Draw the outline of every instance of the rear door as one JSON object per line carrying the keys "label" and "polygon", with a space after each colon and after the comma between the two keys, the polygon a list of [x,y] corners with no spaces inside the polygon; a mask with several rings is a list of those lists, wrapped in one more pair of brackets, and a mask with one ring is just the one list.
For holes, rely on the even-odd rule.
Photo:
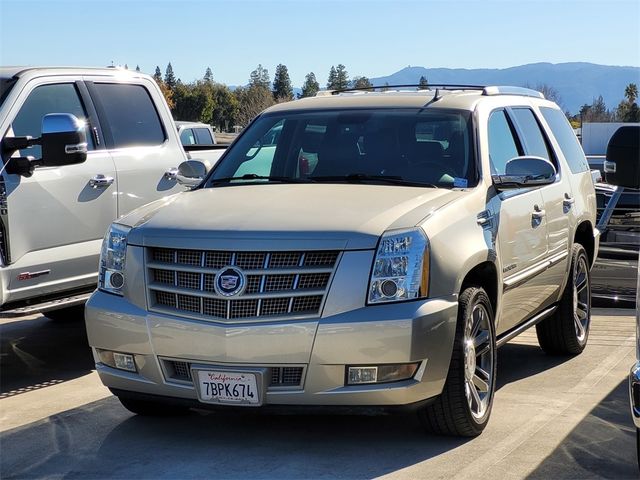
{"label": "rear door", "polygon": [[[4,302],[90,285],[96,282],[100,244],[108,225],[116,216],[116,189],[114,164],[100,140],[100,130],[92,106],[80,79],[69,76],[49,77],[31,80],[22,88],[1,128],[2,137],[19,136],[40,137],[42,118],[49,113],[70,113],[87,122],[88,153],[86,162],[74,165],[36,168],[31,177],[3,173],[4,185],[7,198],[7,216],[5,220],[9,243],[6,261],[11,264],[4,270],[10,276],[4,280],[9,290]],[[41,159],[41,148],[37,146],[17,152],[15,156],[31,156]],[[90,181],[98,175],[110,180],[98,188],[93,188]]]}
{"label": "rear door", "polygon": [[126,83],[110,79],[85,77],[87,84],[104,130],[105,142],[115,164],[118,182],[117,206],[119,217],[138,207],[160,198],[185,190],[167,173],[187,159],[169,111],[166,107],[161,93],[152,81],[143,77],[133,80],[128,79]]}

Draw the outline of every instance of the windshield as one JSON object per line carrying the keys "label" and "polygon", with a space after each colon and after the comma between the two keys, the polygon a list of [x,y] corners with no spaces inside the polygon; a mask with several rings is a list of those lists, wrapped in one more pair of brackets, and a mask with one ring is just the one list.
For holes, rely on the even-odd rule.
{"label": "windshield", "polygon": [[0,105],[1,107],[5,99],[8,95],[11,89],[16,82],[16,78],[12,78],[0,77]]}
{"label": "windshield", "polygon": [[207,181],[207,186],[233,185],[263,182],[344,182],[398,184],[449,188],[473,186],[476,182],[470,111],[412,109],[378,110],[337,110],[317,112],[289,112],[265,115],[257,119],[226,154]]}

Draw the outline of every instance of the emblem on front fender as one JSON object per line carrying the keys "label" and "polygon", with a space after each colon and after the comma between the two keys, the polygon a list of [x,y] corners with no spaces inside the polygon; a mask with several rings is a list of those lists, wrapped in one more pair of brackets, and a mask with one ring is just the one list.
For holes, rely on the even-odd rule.
{"label": "emblem on front fender", "polygon": [[214,285],[215,291],[220,295],[227,297],[236,295],[242,292],[245,286],[245,275],[238,269],[234,267],[228,266],[221,269],[216,275]]}

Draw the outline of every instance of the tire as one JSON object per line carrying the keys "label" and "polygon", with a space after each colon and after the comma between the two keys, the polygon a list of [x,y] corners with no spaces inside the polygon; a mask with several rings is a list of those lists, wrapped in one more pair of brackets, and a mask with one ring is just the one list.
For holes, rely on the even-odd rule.
{"label": "tire", "polygon": [[143,416],[165,417],[172,416],[179,416],[188,414],[190,410],[186,407],[171,405],[167,405],[162,403],[125,397],[118,397],[118,399],[123,406],[132,413]]}
{"label": "tire", "polygon": [[431,404],[419,411],[419,417],[427,430],[436,434],[457,436],[472,437],[479,435],[488,423],[491,411],[495,389],[497,359],[494,318],[493,310],[489,298],[484,289],[474,286],[465,289],[459,297],[458,317],[451,361],[442,394]]}
{"label": "tire", "polygon": [[557,309],[554,314],[536,325],[537,335],[540,347],[548,354],[561,355],[576,355],[581,353],[587,345],[591,316],[591,295],[590,288],[591,282],[588,257],[583,246],[575,243],[571,252],[571,263],[569,277]]}
{"label": "tire", "polygon": [[42,313],[43,315],[52,320],[56,322],[69,322],[84,321],[84,304],[81,305],[77,305],[54,310]]}

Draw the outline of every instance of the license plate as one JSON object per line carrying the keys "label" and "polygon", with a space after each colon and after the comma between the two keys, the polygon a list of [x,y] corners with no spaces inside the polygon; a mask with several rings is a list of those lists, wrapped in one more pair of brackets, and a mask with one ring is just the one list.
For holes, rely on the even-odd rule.
{"label": "license plate", "polygon": [[198,388],[199,397],[201,401],[209,403],[216,403],[236,405],[250,405],[257,406],[261,404],[260,393],[258,387],[259,384],[256,373],[237,371],[196,370],[197,374]]}

